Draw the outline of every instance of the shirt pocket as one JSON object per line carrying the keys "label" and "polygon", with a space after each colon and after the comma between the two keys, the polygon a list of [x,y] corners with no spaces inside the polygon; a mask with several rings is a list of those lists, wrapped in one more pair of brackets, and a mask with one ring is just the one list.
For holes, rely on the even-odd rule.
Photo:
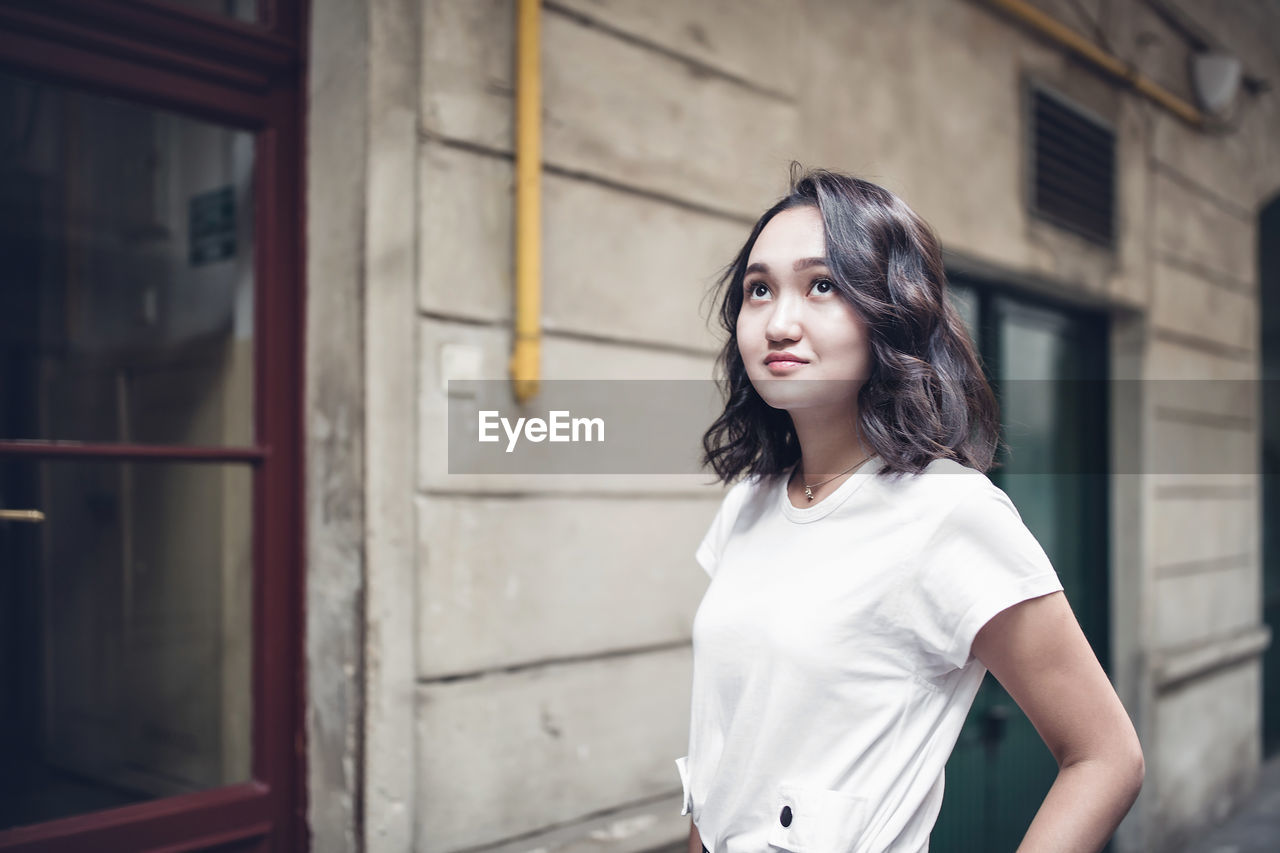
{"label": "shirt pocket", "polygon": [[685,815],[690,814],[692,807],[692,800],[688,782],[687,755],[675,760],[680,777],[683,791],[682,796],[682,808],[681,815]]}
{"label": "shirt pocket", "polygon": [[766,839],[771,846],[792,853],[851,853],[857,846],[864,827],[869,806],[867,799],[843,792],[790,783],[782,783],[777,786],[770,829]]}

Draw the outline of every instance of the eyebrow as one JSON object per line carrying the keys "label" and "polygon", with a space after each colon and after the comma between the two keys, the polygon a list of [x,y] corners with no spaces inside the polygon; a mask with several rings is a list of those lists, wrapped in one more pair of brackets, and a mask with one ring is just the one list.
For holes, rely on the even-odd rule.
{"label": "eyebrow", "polygon": [[[821,266],[829,266],[828,259],[820,257],[811,257],[797,260],[793,265],[794,271],[799,272],[810,267]],[[755,272],[769,274],[769,268],[764,262],[754,262],[747,266],[743,274],[749,274]]]}

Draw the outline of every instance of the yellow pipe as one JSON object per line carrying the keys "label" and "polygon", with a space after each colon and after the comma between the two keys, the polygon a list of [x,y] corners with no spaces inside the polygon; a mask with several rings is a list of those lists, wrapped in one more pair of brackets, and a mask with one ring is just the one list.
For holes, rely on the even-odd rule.
{"label": "yellow pipe", "polygon": [[1085,38],[1040,10],[1022,0],[986,0],[987,3],[1004,11],[1124,82],[1195,127],[1202,128],[1206,126],[1205,116],[1199,109],[1141,74],[1137,69],[1101,49]]}
{"label": "yellow pipe", "polygon": [[541,164],[540,126],[540,0],[519,0],[517,17],[516,140],[515,168],[516,172],[515,305],[515,334],[510,366],[516,400],[525,402],[537,393],[539,386],[540,358],[541,247],[540,240],[540,186]]}

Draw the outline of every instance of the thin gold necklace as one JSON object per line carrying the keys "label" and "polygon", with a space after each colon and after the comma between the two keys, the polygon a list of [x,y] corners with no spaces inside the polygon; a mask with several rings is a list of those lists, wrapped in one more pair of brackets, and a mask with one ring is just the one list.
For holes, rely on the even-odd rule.
{"label": "thin gold necklace", "polygon": [[847,470],[825,480],[817,483],[812,484],[804,483],[804,476],[802,466],[800,472],[802,481],[807,499],[811,502],[815,499],[811,489],[818,487],[851,472],[863,464],[871,458],[873,454],[866,457]]}

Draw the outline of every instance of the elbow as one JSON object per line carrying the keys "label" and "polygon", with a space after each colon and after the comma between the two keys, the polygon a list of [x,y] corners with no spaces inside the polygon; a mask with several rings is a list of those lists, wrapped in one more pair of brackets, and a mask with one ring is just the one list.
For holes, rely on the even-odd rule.
{"label": "elbow", "polygon": [[1137,799],[1145,780],[1145,759],[1141,745],[1135,736],[1131,748],[1126,751],[1126,756],[1121,763],[1123,776],[1128,781],[1128,788],[1131,793],[1131,803]]}
{"label": "elbow", "polygon": [[1060,764],[1060,771],[1070,766],[1088,766],[1100,781],[1105,779],[1108,786],[1119,796],[1128,796],[1130,806],[1138,797],[1145,780],[1145,758],[1140,744],[1135,736],[1131,742],[1122,747],[1101,750],[1090,757],[1086,757]]}
{"label": "elbow", "polygon": [[1131,795],[1131,803],[1136,800],[1140,793],[1145,780],[1145,757],[1141,742],[1135,730],[1130,725],[1112,751],[1112,764],[1116,777],[1123,783],[1124,787]]}

